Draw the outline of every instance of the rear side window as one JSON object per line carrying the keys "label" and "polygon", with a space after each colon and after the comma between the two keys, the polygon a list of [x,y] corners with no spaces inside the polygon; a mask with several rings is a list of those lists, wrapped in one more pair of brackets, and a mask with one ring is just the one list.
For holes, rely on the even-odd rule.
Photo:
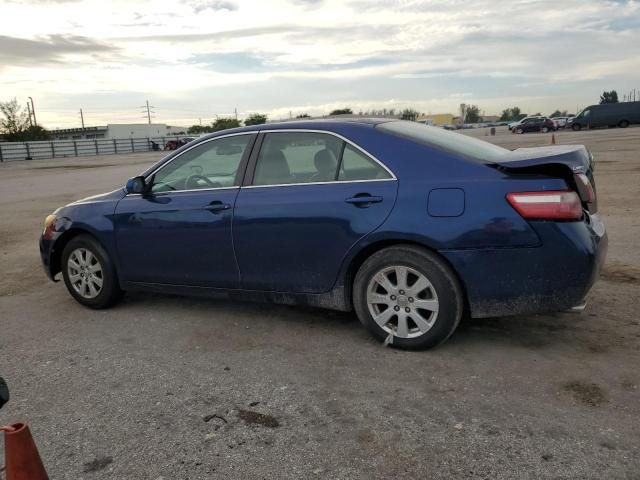
{"label": "rear side window", "polygon": [[253,185],[279,185],[364,180],[389,179],[393,176],[383,167],[363,152],[333,135],[319,132],[274,132],[266,134],[259,153],[254,174]]}
{"label": "rear side window", "polygon": [[328,134],[309,132],[266,133],[257,161],[253,185],[273,185],[331,181],[335,180],[337,169],[343,142],[338,138]]}
{"label": "rear side window", "polygon": [[496,145],[466,135],[445,130],[440,128],[409,121],[393,121],[376,125],[377,129],[421,144],[450,152],[483,163],[491,163],[501,161],[508,155],[510,151]]}
{"label": "rear side window", "polygon": [[391,178],[391,175],[376,162],[357,149],[350,145],[346,145],[344,149],[341,166],[339,171],[338,180],[344,181],[363,180],[386,179]]}

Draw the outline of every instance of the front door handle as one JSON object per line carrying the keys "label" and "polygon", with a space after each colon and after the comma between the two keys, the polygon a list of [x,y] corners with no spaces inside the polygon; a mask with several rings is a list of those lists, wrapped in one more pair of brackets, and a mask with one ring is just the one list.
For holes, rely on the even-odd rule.
{"label": "front door handle", "polygon": [[358,207],[366,207],[373,203],[379,203],[383,201],[383,197],[379,196],[372,196],[367,193],[361,193],[363,194],[358,194],[352,197],[345,199],[345,202],[352,204]]}
{"label": "front door handle", "polygon": [[211,201],[205,208],[210,211],[215,212],[217,212],[230,209],[231,205],[224,203],[220,201]]}

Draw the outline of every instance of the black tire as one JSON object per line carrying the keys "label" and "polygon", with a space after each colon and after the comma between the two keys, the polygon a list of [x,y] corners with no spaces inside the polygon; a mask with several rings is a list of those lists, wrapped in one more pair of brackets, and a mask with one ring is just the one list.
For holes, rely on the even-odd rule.
{"label": "black tire", "polygon": [[[114,265],[108,254],[99,242],[93,237],[87,234],[82,234],[71,239],[65,247],[62,254],[61,270],[66,287],[72,297],[79,303],[87,307],[94,309],[103,309],[111,306],[120,300],[124,292],[120,288],[116,270]],[[90,252],[94,256],[101,267],[101,277],[102,285],[96,296],[92,298],[87,298],[79,293],[74,287],[70,278],[69,265],[69,257],[80,248]]]}
{"label": "black tire", "polygon": [[573,124],[572,127],[573,130],[576,131],[580,131],[581,129],[581,125],[579,124]]}
{"label": "black tire", "polygon": [[547,133],[551,130],[548,129],[550,128],[548,127],[544,126],[546,127],[542,127],[542,133]]}
{"label": "black tire", "polygon": [[516,134],[523,134],[524,132],[525,131],[521,128],[517,128],[516,130]]}
{"label": "black tire", "polygon": [[630,122],[626,120],[623,120],[618,123],[618,127],[623,128],[627,128],[630,124]]}
{"label": "black tire", "polygon": [[[448,265],[436,255],[419,247],[405,245],[386,248],[371,255],[359,268],[353,286],[353,302],[355,310],[362,324],[380,341],[391,339],[390,345],[401,349],[416,350],[432,348],[444,342],[453,334],[459,323],[463,313],[464,305],[462,289],[455,274]],[[367,294],[370,283],[379,272],[393,266],[408,267],[425,276],[429,281],[435,292],[439,304],[435,322],[426,332],[412,338],[400,338],[376,323],[367,302]],[[386,327],[393,330],[393,326],[390,322]],[[414,330],[418,326],[414,324]]]}

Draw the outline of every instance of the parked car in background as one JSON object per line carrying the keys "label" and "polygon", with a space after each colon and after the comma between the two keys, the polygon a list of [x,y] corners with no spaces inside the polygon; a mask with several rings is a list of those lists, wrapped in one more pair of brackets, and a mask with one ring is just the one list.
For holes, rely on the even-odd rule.
{"label": "parked car in background", "polygon": [[183,137],[185,138],[174,139],[170,140],[165,144],[164,149],[169,151],[171,150],[175,150],[181,147],[194,140],[194,138],[192,137]]}
{"label": "parked car in background", "polygon": [[552,117],[551,119],[554,123],[556,129],[563,128],[565,127],[568,121],[569,117],[561,116],[557,116],[559,117]]}
{"label": "parked car in background", "polygon": [[607,104],[592,105],[584,109],[576,116],[570,119],[566,128],[571,128],[576,131],[585,128],[610,127],[616,127],[625,128],[632,124],[640,124],[640,101],[634,102],[627,102]]}
{"label": "parked car in background", "polygon": [[510,131],[513,131],[517,126],[527,122],[533,119],[541,118],[545,118],[544,117],[538,116],[527,116],[529,117],[525,117],[518,121],[509,123],[508,127]]}
{"label": "parked car in background", "polygon": [[454,332],[464,313],[477,318],[581,308],[605,258],[608,238],[598,214],[591,153],[583,146],[552,146],[509,150],[472,137],[412,122],[383,119],[330,119],[249,126],[208,135],[171,154],[115,191],[83,199],[58,209],[46,218],[39,247],[46,274],[53,280],[60,272],[71,297],[89,308],[105,308],[119,301],[124,291],[139,290],[259,299],[355,312],[367,329],[379,340],[404,349],[428,348],[442,343]]}
{"label": "parked car in background", "polygon": [[538,132],[546,133],[550,131],[555,131],[556,129],[554,122],[550,119],[545,117],[535,117],[537,118],[532,118],[512,128],[512,133],[521,134],[525,133]]}

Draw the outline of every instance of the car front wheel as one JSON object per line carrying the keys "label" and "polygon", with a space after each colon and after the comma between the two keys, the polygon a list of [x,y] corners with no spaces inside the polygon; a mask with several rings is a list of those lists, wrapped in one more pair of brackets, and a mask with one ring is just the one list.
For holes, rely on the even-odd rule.
{"label": "car front wheel", "polygon": [[573,124],[572,127],[573,130],[576,131],[580,131],[581,129],[581,125],[579,124]]}
{"label": "car front wheel", "polygon": [[80,235],[70,240],[63,250],[62,259],[62,273],[65,284],[72,297],[81,304],[90,308],[97,309],[107,308],[117,302],[123,294],[119,285],[115,268],[107,253],[97,240],[88,235]]}
{"label": "car front wheel", "polygon": [[427,349],[441,344],[453,333],[460,321],[463,310],[463,299],[461,289],[455,275],[448,266],[434,254],[415,246],[398,246],[380,250],[367,259],[358,271],[354,284],[354,307],[361,322],[378,339],[400,349]]}

